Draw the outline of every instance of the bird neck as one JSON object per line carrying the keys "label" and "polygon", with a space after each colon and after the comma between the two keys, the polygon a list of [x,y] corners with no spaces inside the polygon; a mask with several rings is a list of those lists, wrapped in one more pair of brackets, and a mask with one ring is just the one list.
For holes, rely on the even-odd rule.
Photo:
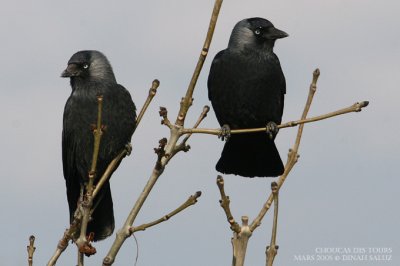
{"label": "bird neck", "polygon": [[91,78],[87,78],[83,79],[79,77],[71,77],[70,83],[71,85],[73,95],[74,94],[78,94],[84,96],[92,97],[97,95],[104,94],[107,90],[107,88],[111,88],[117,83],[112,81],[112,82],[104,80],[100,80]]}

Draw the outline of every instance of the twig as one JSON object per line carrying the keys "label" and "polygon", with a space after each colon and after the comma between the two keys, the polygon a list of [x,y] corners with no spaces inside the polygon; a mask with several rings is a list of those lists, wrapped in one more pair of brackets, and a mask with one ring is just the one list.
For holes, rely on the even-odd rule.
{"label": "twig", "polygon": [[215,27],[222,1],[223,0],[216,0],[214,6],[213,14],[212,14],[206,39],[199,59],[192,78],[187,90],[186,95],[181,102],[180,110],[177,117],[175,125],[172,125],[168,119],[166,109],[161,110],[160,114],[163,118],[163,123],[167,125],[170,129],[170,137],[164,149],[164,155],[162,158],[158,157],[156,164],[148,181],[128,216],[123,226],[116,234],[116,238],[107,255],[103,260],[103,266],[112,265],[118,252],[126,239],[130,236],[130,229],[149,194],[159,177],[163,172],[170,159],[176,154],[177,145],[176,145],[181,135],[179,131],[183,126],[187,112],[191,105],[193,92],[199,75],[208,52],[209,47]]}
{"label": "twig", "polygon": [[195,70],[193,74],[185,96],[182,100],[179,113],[177,119],[175,123],[176,125],[183,126],[186,115],[189,108],[192,104],[193,100],[192,96],[199,76],[203,66],[205,60],[207,56],[214,32],[219,13],[223,0],[216,0],[214,6],[206,38],[196,66]]}
{"label": "twig", "polygon": [[157,88],[158,88],[160,84],[159,80],[155,79],[156,80],[153,80],[151,88],[149,89],[149,93],[147,98],[136,120],[136,128],[140,122],[143,116],[151,102],[157,92]]}
{"label": "twig", "polygon": [[[184,151],[185,152],[189,151],[190,147],[191,146],[186,144],[188,140],[191,136],[193,134],[187,134],[184,139],[179,143],[181,144],[177,144],[175,150],[174,148],[174,153],[176,153],[180,151]],[[203,107],[203,110],[198,119],[193,127],[193,128],[197,128],[206,117],[210,109],[207,105]]]}
{"label": "twig", "polygon": [[129,155],[132,149],[131,145],[127,145],[110,163],[103,174],[96,186],[93,192],[93,198],[95,198],[106,181],[108,181],[111,175],[115,170],[116,168],[123,159],[125,156]]}
{"label": "twig", "polygon": [[29,238],[29,246],[27,246],[28,258],[28,265],[31,266],[33,265],[33,255],[36,249],[35,245],[34,247],[35,236],[31,235]]}
{"label": "twig", "polygon": [[78,215],[76,215],[73,221],[70,226],[64,233],[62,238],[58,243],[57,248],[55,252],[47,264],[47,266],[51,266],[55,265],[58,259],[63,252],[64,252],[68,245],[69,241],[73,239],[73,237],[80,228],[81,219],[80,219]]}
{"label": "twig", "polygon": [[178,208],[159,219],[149,223],[144,224],[137,226],[132,226],[130,229],[131,234],[132,234],[138,231],[142,231],[146,230],[146,229],[168,220],[175,215],[189,207],[197,203],[197,199],[201,196],[201,191],[199,191],[192,195],[180,206]]}
{"label": "twig", "polygon": [[[297,152],[299,147],[302,135],[304,124],[300,124],[298,130],[295,143],[292,149],[289,150],[288,159],[285,168],[284,172],[279,178],[277,182],[278,186],[278,190],[280,189],[294,165],[295,165],[299,157]],[[311,83],[307,100],[303,113],[300,120],[305,120],[311,105],[317,87],[316,86],[318,78],[320,74],[319,68],[313,72],[313,78]],[[273,201],[273,194],[271,193],[269,197],[263,206],[259,214],[250,225],[250,230],[253,232],[260,225],[262,220],[266,213],[269,209]]]}
{"label": "twig", "polygon": [[[368,106],[369,102],[367,101],[361,101],[363,102],[358,102],[348,107],[340,109],[339,110],[322,115],[310,118],[297,120],[295,121],[290,121],[276,126],[280,129],[298,126],[298,125],[303,124],[314,122],[349,113],[354,112],[360,112],[364,107]],[[219,135],[222,133],[221,129],[217,129],[195,128],[186,128],[181,130],[181,134],[191,134],[198,133],[215,135]],[[267,128],[263,128],[241,129],[234,129],[230,131],[230,134],[255,133],[258,132],[265,132]]]}
{"label": "twig", "polygon": [[[92,255],[96,253],[96,248],[92,247],[86,236],[88,223],[90,218],[91,209],[93,204],[94,181],[96,177],[97,162],[102,134],[103,134],[101,120],[102,122],[102,116],[103,96],[97,96],[98,105],[97,120],[96,128],[93,132],[94,136],[94,145],[92,161],[91,166],[89,173],[89,181],[86,187],[86,192],[82,203],[81,204],[82,218],[80,234],[79,238],[76,240],[76,244],[80,253],[83,253],[88,256]],[[78,256],[78,265],[83,264],[83,256]]]}
{"label": "twig", "polygon": [[230,207],[230,201],[229,196],[226,195],[224,188],[224,181],[223,177],[219,175],[217,178],[217,185],[219,189],[221,196],[220,205],[223,209],[226,215],[227,220],[230,225],[231,230],[236,233],[240,233],[241,228],[240,227],[240,226],[235,220],[231,212]]}
{"label": "twig", "polygon": [[270,244],[266,249],[266,257],[267,263],[266,261],[266,266],[272,266],[273,264],[274,259],[277,253],[279,247],[276,245],[277,225],[278,216],[279,196],[278,184],[276,182],[272,182],[271,184],[271,188],[273,196],[274,202],[274,215],[272,232]]}

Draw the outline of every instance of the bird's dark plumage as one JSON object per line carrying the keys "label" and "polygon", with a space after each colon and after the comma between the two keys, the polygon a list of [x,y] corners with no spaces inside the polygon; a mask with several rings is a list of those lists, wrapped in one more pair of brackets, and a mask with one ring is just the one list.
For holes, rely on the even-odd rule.
{"label": "bird's dark plumage", "polygon": [[[281,123],[284,104],[284,96],[286,92],[286,85],[285,80],[278,57],[274,54],[273,49],[276,39],[288,36],[285,32],[277,29],[267,20],[260,18],[250,18],[238,22],[234,28],[227,48],[216,55],[212,63],[208,79],[208,90],[210,99],[217,118],[221,126],[227,125],[232,129],[239,129],[265,127],[268,122]],[[269,139],[266,133],[249,133],[245,134],[233,134],[226,143],[216,167],[218,171],[227,174],[234,174],[249,177],[277,176],[283,173],[284,167],[273,139]]]}
{"label": "bird's dark plumage", "polygon": [[[105,56],[97,51],[81,51],[74,54],[69,61],[67,69],[62,73],[61,77],[70,77],[72,92],[65,105],[63,121],[62,148],[63,169],[66,185],[71,222],[79,200],[81,187],[88,179],[93,153],[94,138],[92,128],[96,124],[98,107],[97,95],[103,95],[102,123],[105,127],[101,140],[96,172],[96,178],[101,177],[108,165],[124,148],[130,141],[136,125],[136,109],[129,92],[122,86],[117,83],[111,65]],[[114,227],[113,205],[109,181],[107,182],[98,195],[93,204],[95,208],[88,226],[88,233],[93,232],[95,241],[103,239],[112,234]]]}

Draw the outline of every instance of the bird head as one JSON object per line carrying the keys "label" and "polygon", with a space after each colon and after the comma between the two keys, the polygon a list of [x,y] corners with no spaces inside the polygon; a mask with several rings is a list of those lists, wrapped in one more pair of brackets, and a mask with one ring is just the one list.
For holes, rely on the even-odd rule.
{"label": "bird head", "polygon": [[282,38],[289,36],[287,33],[274,27],[274,25],[269,21],[262,18],[256,17],[242,20],[237,23],[234,28],[231,35],[228,47],[233,49],[244,50],[248,49],[252,50],[256,49],[260,49],[264,51],[272,51],[276,40]]}
{"label": "bird head", "polygon": [[91,80],[112,82],[116,82],[114,74],[111,66],[107,58],[101,52],[92,50],[88,50],[86,51],[80,51],[76,53],[72,56],[68,62],[67,68],[62,72],[61,77],[67,77],[71,78],[71,81],[76,79],[83,80]]}

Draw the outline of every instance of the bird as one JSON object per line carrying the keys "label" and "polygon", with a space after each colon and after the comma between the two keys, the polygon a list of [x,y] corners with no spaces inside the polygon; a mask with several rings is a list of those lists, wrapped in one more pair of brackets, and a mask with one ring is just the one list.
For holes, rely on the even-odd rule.
{"label": "bird", "polygon": [[[274,141],[278,130],[277,125],[281,123],[284,105],[284,99],[286,92],[286,81],[278,58],[273,50],[276,40],[287,37],[287,33],[274,27],[272,23],[266,19],[257,17],[240,20],[233,28],[227,48],[217,53],[212,62],[207,82],[208,90],[208,96],[218,121],[222,127],[223,137],[228,137],[216,166],[216,170],[224,174],[232,174],[247,177],[275,177],[281,175],[284,171],[284,167]],[[266,127],[268,132],[237,134],[229,134],[230,129],[238,129],[259,128]]]}
{"label": "bird", "polygon": [[[94,183],[96,184],[112,160],[129,144],[136,127],[136,108],[129,91],[116,81],[111,64],[103,53],[93,50],[77,51],[69,60],[67,67],[62,73],[60,77],[69,78],[72,91],[65,105],[63,117],[62,144],[62,150],[63,172],[66,184],[66,190],[69,207],[69,214],[70,222],[74,221],[74,214],[80,199],[81,191],[88,180],[88,175],[92,162],[94,139],[92,130],[97,121],[98,111],[97,96],[103,95],[102,118],[101,122],[103,130],[97,163],[96,175]],[[93,210],[87,229],[87,233],[93,233],[94,241],[102,240],[111,235],[115,227],[112,196],[109,181],[107,181],[102,188],[93,203]]]}

